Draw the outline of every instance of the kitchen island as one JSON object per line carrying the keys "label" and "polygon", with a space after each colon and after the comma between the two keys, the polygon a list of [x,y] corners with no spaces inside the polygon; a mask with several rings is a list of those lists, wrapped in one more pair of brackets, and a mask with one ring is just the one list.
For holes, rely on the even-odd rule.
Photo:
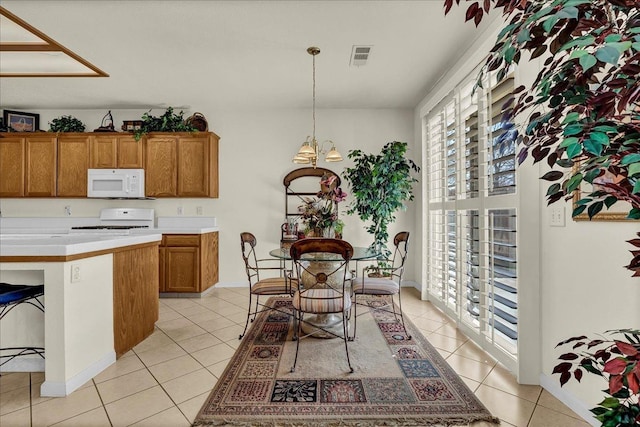
{"label": "kitchen island", "polygon": [[159,245],[163,235],[152,233],[135,235],[49,234],[31,234],[14,233],[0,235],[0,281],[8,283],[36,284],[45,283],[44,315],[26,304],[15,309],[3,319],[0,334],[0,347],[26,345],[43,346],[45,350],[44,368],[41,359],[20,358],[14,359],[15,364],[6,370],[45,371],[45,380],[41,387],[41,396],[67,396],[114,362],[116,358],[125,353],[152,333],[158,316]]}

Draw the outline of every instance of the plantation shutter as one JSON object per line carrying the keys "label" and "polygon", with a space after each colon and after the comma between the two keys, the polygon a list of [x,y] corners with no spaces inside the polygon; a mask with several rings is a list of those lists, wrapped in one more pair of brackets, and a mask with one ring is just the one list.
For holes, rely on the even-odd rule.
{"label": "plantation shutter", "polygon": [[509,77],[498,83],[491,75],[483,84],[483,88],[474,88],[475,82],[467,82],[458,88],[427,115],[424,137],[425,151],[428,155],[428,213],[425,226],[427,233],[427,274],[429,298],[446,313],[459,321],[469,335],[498,359],[511,366],[517,362],[518,352],[517,214],[515,144],[514,125],[505,118],[503,105],[513,96],[514,78]]}
{"label": "plantation shutter", "polygon": [[510,194],[515,192],[516,182],[516,175],[515,171],[516,165],[515,156],[516,142],[513,136],[514,129],[512,123],[504,120],[504,104],[513,97],[514,83],[513,77],[508,77],[498,83],[492,82],[495,86],[489,91],[489,133],[488,138],[489,144],[488,187],[490,195]]}

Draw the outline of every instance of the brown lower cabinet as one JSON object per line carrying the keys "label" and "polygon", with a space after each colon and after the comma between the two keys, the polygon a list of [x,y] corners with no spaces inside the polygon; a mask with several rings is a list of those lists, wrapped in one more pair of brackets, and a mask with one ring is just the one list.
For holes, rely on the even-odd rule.
{"label": "brown lower cabinet", "polygon": [[115,251],[113,255],[114,329],[114,346],[118,358],[153,333],[155,323],[158,319],[159,302],[156,288],[158,281],[158,242],[151,244],[132,246]]}
{"label": "brown lower cabinet", "polygon": [[170,234],[164,235],[160,247],[160,269],[159,292],[176,293],[201,293],[218,282],[218,232],[212,232],[203,234]]}

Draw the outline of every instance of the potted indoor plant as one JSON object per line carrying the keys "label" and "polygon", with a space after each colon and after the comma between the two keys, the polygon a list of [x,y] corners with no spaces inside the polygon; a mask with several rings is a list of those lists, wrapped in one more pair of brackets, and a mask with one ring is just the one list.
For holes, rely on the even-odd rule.
{"label": "potted indoor plant", "polygon": [[[548,203],[571,199],[583,182],[591,184],[594,190],[578,199],[572,216],[586,212],[590,218],[621,200],[629,203],[628,218],[640,220],[640,86],[638,58],[640,54],[640,14],[637,0],[557,0],[531,1],[511,0],[471,1],[466,10],[466,21],[473,20],[477,26],[492,7],[501,8],[508,21],[491,51],[483,71],[496,71],[499,82],[524,57],[536,58],[546,54],[546,60],[531,87],[518,87],[514,93],[519,94],[509,109],[507,120],[519,114],[526,114],[528,122],[518,140],[520,147],[518,161],[521,165],[530,154],[535,162],[546,161],[552,170],[541,177],[551,183],[547,191]],[[620,338],[588,340],[586,336],[575,337],[561,342],[559,346],[571,344],[582,352],[563,354],[553,372],[560,374],[561,386],[572,378],[580,382],[584,371],[604,377],[608,383],[605,400],[591,410],[604,427],[640,425],[640,332],[634,329],[611,330]],[[633,257],[627,268],[640,277],[640,239],[628,240],[636,249],[632,251]],[[445,14],[451,10],[454,0],[444,0]]]}
{"label": "potted indoor plant", "polygon": [[184,118],[183,119],[184,112],[174,113],[173,107],[168,107],[164,113],[161,116],[157,117],[150,114],[151,110],[150,110],[142,115],[142,122],[140,128],[134,131],[134,137],[137,142],[143,135],[150,132],[193,132],[198,130],[190,122],[186,122]]}
{"label": "potted indoor plant", "polygon": [[357,213],[362,221],[371,221],[366,229],[373,237],[372,247],[381,254],[381,258],[389,258],[390,252],[386,245],[388,238],[388,226],[395,221],[395,214],[398,210],[407,208],[404,203],[414,199],[413,191],[413,184],[418,180],[411,174],[412,170],[417,173],[421,169],[411,160],[406,158],[407,143],[395,141],[386,143],[379,154],[367,154],[359,150],[349,150],[348,157],[354,161],[354,166],[345,168],[344,177],[349,182],[354,199],[348,208],[347,213],[352,214]]}
{"label": "potted indoor plant", "polygon": [[50,127],[49,132],[84,132],[85,128],[86,128],[83,122],[76,118],[70,115],[64,115],[49,122]]}

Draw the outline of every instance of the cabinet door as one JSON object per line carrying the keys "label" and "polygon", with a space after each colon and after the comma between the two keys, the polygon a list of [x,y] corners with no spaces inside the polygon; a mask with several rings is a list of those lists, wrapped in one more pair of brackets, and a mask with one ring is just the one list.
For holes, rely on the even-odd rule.
{"label": "cabinet door", "polygon": [[130,136],[119,136],[117,143],[117,167],[127,169],[138,169],[144,167],[143,158],[143,141],[136,141],[132,135]]}
{"label": "cabinet door", "polygon": [[3,137],[0,141],[0,197],[20,197],[24,196],[25,174],[25,140],[21,137]]}
{"label": "cabinet door", "polygon": [[136,141],[132,135],[123,136],[117,135],[98,135],[92,137],[91,148],[91,168],[104,168],[111,169],[115,168],[134,169],[143,168],[143,145],[142,141]]}
{"label": "cabinet door", "polygon": [[180,137],[178,143],[178,197],[207,197],[209,193],[209,136],[194,136],[192,137]]}
{"label": "cabinet door", "polygon": [[112,169],[117,167],[117,137],[108,135],[92,137],[91,144],[91,168],[101,168]]}
{"label": "cabinet door", "polygon": [[199,286],[199,273],[200,269],[199,254],[199,249],[196,247],[165,247],[165,282],[164,284],[165,292],[198,292]]}
{"label": "cabinet door", "polygon": [[207,289],[214,285],[219,281],[218,266],[218,252],[219,248],[218,239],[218,232],[214,232],[210,233],[201,234],[200,252],[201,250],[201,280],[199,292],[203,292]]}
{"label": "cabinet door", "polygon": [[25,195],[29,197],[54,197],[56,194],[56,136],[41,136],[25,137],[26,168],[25,185]]}
{"label": "cabinet door", "polygon": [[60,135],[57,142],[58,156],[57,179],[57,196],[62,197],[87,197],[87,172],[90,162],[90,144],[91,140],[89,136],[73,135]]}
{"label": "cabinet door", "polygon": [[165,266],[165,254],[166,252],[164,247],[159,247],[159,292],[166,292],[165,285],[165,277],[166,273]]}
{"label": "cabinet door", "polygon": [[150,197],[175,197],[177,193],[177,137],[169,137],[151,136],[146,139],[145,144],[145,185],[146,189],[145,194]]}

